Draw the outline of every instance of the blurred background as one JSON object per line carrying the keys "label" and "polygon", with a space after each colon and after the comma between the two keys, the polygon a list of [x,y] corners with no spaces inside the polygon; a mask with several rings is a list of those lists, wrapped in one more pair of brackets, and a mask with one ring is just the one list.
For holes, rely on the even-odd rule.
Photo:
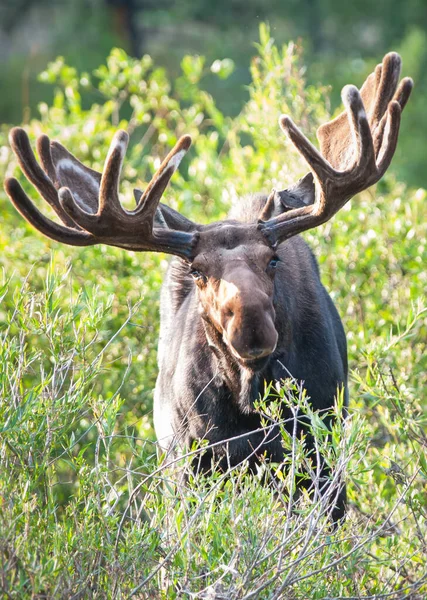
{"label": "blurred background", "polygon": [[260,22],[268,22],[277,44],[302,39],[308,83],[329,85],[332,111],[340,104],[340,89],[347,83],[361,84],[364,77],[386,52],[393,49],[401,53],[404,61],[404,73],[413,76],[416,86],[414,96],[405,114],[405,124],[393,167],[396,176],[411,186],[427,187],[424,147],[427,121],[423,100],[427,91],[427,0],[356,0],[352,3],[335,0],[170,0],[0,0],[0,121],[7,125],[25,122],[37,114],[37,106],[42,101],[52,103],[53,89],[38,80],[38,74],[58,55],[64,56],[66,64],[90,72],[104,61],[112,47],[119,46],[135,57],[151,54],[157,65],[165,67],[172,78],[179,73],[180,61],[185,54],[198,54],[206,56],[208,62],[229,57],[235,62],[235,68],[230,78],[207,78],[206,86],[225,115],[235,116],[249,96],[246,87],[250,80],[249,69]]}

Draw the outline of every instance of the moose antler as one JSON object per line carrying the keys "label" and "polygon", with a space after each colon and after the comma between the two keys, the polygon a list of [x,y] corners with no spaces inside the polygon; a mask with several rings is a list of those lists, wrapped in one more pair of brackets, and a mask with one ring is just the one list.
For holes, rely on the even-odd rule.
{"label": "moose antler", "polygon": [[155,227],[154,220],[161,197],[174,173],[191,144],[190,136],[183,136],[164,160],[152,179],[144,193],[134,189],[137,206],[132,212],[124,209],[120,203],[118,189],[122,165],[128,143],[128,134],[124,131],[119,131],[115,134],[107,156],[102,174],[85,166],[60,144],[43,135],[37,141],[37,147],[42,167],[38,163],[31,148],[27,133],[22,128],[14,128],[10,134],[11,146],[26,177],[50,205],[62,221],[61,225],[45,217],[35,206],[16,179],[10,178],[5,181],[5,190],[18,211],[39,231],[50,238],[70,245],[85,246],[101,243],[137,251],[154,251],[170,253],[189,259],[197,239],[197,234],[191,222],[182,217],[183,225],[176,229],[170,228],[171,222],[179,224],[178,213],[163,206],[165,214],[170,216],[167,223],[163,218],[161,227]]}
{"label": "moose antler", "polygon": [[346,110],[333,120],[321,126],[317,132],[321,153],[314,147],[288,116],[282,116],[279,121],[282,129],[288,135],[299,152],[306,159],[313,177],[306,176],[292,189],[294,198],[304,194],[306,200],[293,209],[267,221],[260,220],[258,226],[273,246],[299,233],[324,223],[340,210],[351,197],[379,181],[389,166],[396,148],[402,111],[410,95],[413,85],[411,78],[405,78],[398,84],[401,66],[400,55],[390,52],[369,76],[360,91],[352,85],[345,86],[342,91],[342,99]]}

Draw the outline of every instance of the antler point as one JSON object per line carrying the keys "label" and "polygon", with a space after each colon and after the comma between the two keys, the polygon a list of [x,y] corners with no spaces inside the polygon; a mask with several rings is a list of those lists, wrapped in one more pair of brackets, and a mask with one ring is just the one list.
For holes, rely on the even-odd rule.
{"label": "antler point", "polygon": [[341,92],[341,97],[344,104],[346,108],[352,105],[360,99],[360,94],[358,89],[355,85],[349,84],[344,86]]}
{"label": "antler point", "polygon": [[279,124],[282,130],[286,132],[288,131],[288,129],[294,125],[293,120],[288,115],[282,114],[279,118]]}
{"label": "antler point", "polygon": [[13,188],[16,187],[16,184],[20,185],[17,179],[13,177],[9,177],[4,180],[3,186],[4,185],[5,192],[6,191],[9,196],[12,191],[13,193]]}
{"label": "antler point", "polygon": [[192,139],[190,135],[186,134],[179,139],[178,143],[183,150],[185,150],[186,153],[190,147],[192,143]]}
{"label": "antler point", "polygon": [[124,155],[126,151],[128,145],[129,139],[129,134],[124,130],[118,130],[114,135],[110,146],[109,155],[117,148],[121,149],[120,150],[122,155]]}
{"label": "antler point", "polygon": [[396,100],[391,100],[393,101],[390,101],[388,109],[390,113],[395,112],[401,113],[401,107],[400,103]]}
{"label": "antler point", "polygon": [[388,61],[395,61],[401,63],[402,61],[401,57],[400,56],[397,52],[393,51],[391,51],[384,56],[383,61],[383,62]]}
{"label": "antler point", "polygon": [[28,139],[28,136],[25,130],[21,127],[16,127],[12,128],[9,134],[9,140],[11,145],[18,144]]}

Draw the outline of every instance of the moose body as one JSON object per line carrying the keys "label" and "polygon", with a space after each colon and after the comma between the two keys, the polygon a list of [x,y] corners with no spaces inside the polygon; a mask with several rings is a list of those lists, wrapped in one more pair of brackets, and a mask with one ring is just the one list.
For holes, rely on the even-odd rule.
{"label": "moose body", "polygon": [[[290,375],[303,382],[315,410],[330,411],[340,387],[347,397],[347,361],[345,335],[337,311],[321,283],[315,258],[298,234],[326,222],[357,193],[378,182],[387,169],[395,152],[402,111],[412,91],[412,80],[406,77],[399,83],[401,59],[391,52],[366,80],[360,91],[350,84],[342,90],[345,111],[317,130],[320,153],[287,116],[280,117],[279,124],[308,164],[311,172],[287,189],[264,196],[251,196],[225,221],[208,225],[198,225],[159,201],[192,140],[184,135],[164,160],[144,192],[134,189],[136,208],[130,212],[121,206],[118,189],[122,164],[128,142],[126,131],[115,133],[102,174],[86,167],[60,144],[43,135],[36,142],[41,165],[37,162],[24,129],[12,129],[9,140],[25,175],[55,211],[62,225],[42,215],[15,178],[5,180],[5,189],[18,211],[38,230],[54,240],[79,247],[103,243],[128,250],[164,252],[174,255],[162,293],[159,353],[159,375],[155,392],[155,426],[160,445],[165,449],[189,447],[193,440],[206,439],[214,446],[203,455],[202,469],[211,469],[212,459],[219,468],[236,465],[247,458],[253,467],[262,455],[280,463],[284,453],[276,431],[260,432],[261,418],[254,410],[254,402],[264,391],[264,385]],[[334,520],[344,515],[344,488],[336,499]]]}
{"label": "moose body", "polygon": [[[261,425],[261,417],[254,409],[254,401],[263,396],[265,385],[291,376],[298,381],[303,381],[313,407],[325,413],[333,407],[338,390],[344,387],[347,397],[347,356],[344,330],[336,309],[320,280],[318,267],[312,252],[300,236],[281,244],[277,252],[279,260],[275,271],[272,301],[275,316],[274,324],[278,337],[274,351],[266,357],[245,365],[232,353],[212,321],[208,310],[201,303],[187,263],[176,258],[171,262],[162,291],[161,304],[161,323],[158,355],[159,373],[155,389],[154,418],[157,439],[164,450],[190,447],[195,440],[206,439],[212,444],[231,439],[225,445],[217,445],[203,456],[203,464],[210,470],[212,457],[223,464],[224,468],[238,464],[247,458],[254,465],[262,454],[275,462],[283,461],[283,445],[275,430],[266,438]],[[230,259],[227,254],[237,253],[245,257],[245,244],[234,246],[217,249],[226,264]],[[263,327],[262,319],[248,314],[248,322],[239,323],[243,327]],[[257,219],[260,198],[253,198],[250,206],[246,203],[245,210],[252,209],[252,218]],[[253,268],[249,256],[242,267],[244,275]],[[246,295],[256,296],[257,291],[250,287]]]}

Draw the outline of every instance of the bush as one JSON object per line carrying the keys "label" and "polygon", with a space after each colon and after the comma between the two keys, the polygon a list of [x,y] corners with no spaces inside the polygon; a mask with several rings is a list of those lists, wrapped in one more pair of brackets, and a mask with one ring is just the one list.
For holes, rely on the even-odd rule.
{"label": "bush", "polygon": [[[244,477],[244,466],[225,481],[219,474],[206,481],[173,482],[170,471],[184,467],[164,461],[157,466],[151,419],[152,391],[155,379],[159,289],[167,262],[162,255],[134,254],[108,247],[74,248],[59,246],[37,235],[14,211],[2,191],[0,198],[3,220],[0,232],[2,279],[0,291],[0,448],[0,585],[5,597],[18,598],[314,598],[423,598],[426,593],[427,516],[426,405],[426,307],[422,297],[427,285],[425,192],[409,190],[389,176],[346,206],[333,222],[305,235],[320,261],[324,282],[334,299],[346,325],[352,371],[350,415],[342,432],[335,431],[329,444],[320,419],[311,414],[312,429],[319,445],[327,446],[328,458],[347,473],[350,508],[347,522],[333,533],[328,527],[327,508],[321,499],[291,494],[299,467],[311,467],[302,440],[289,440],[290,469],[276,474],[285,486],[276,490],[261,486],[258,479]],[[292,43],[278,50],[263,26],[257,54],[253,62],[249,101],[235,119],[225,117],[202,87],[207,73],[226,78],[233,66],[229,61],[216,61],[209,67],[202,57],[185,57],[181,76],[173,82],[146,56],[136,61],[117,49],[94,74],[78,73],[58,58],[40,78],[56,87],[53,106],[40,105],[40,117],[26,127],[31,139],[42,132],[59,139],[78,157],[100,171],[114,130],[122,126],[132,135],[122,186],[123,198],[130,198],[132,186],[143,187],[159,160],[183,132],[193,135],[194,146],[166,195],[168,203],[196,221],[220,220],[239,195],[289,184],[307,169],[277,129],[278,114],[288,112],[312,138],[318,124],[328,119],[325,90],[305,85],[300,48]],[[310,411],[302,390],[287,380],[277,388],[280,399]],[[0,176],[11,175],[16,167],[3,130],[0,151]],[[280,419],[280,401],[275,409],[259,403],[267,419]],[[86,98],[96,94],[100,102],[86,107]],[[204,448],[194,448],[182,463]]]}

